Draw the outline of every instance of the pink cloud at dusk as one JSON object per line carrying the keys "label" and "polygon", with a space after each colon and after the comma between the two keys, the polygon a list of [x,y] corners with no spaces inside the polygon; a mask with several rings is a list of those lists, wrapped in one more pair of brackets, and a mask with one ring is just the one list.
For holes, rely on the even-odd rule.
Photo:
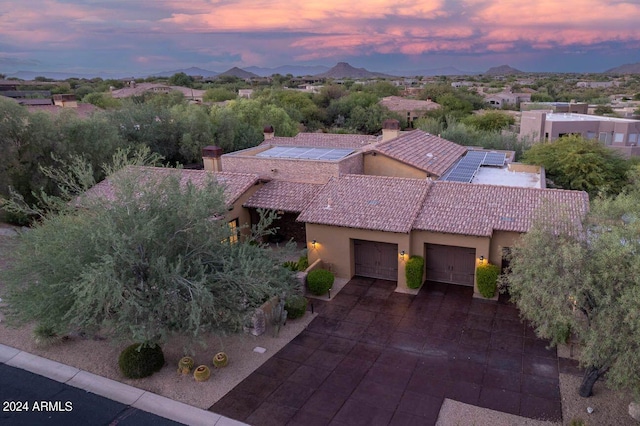
{"label": "pink cloud at dusk", "polygon": [[293,62],[313,63],[349,60],[360,66],[379,64],[388,67],[390,58],[398,65],[440,62],[441,66],[490,63],[509,54],[523,61],[527,57],[538,58],[530,63],[543,64],[544,58],[563,57],[567,66],[590,63],[585,55],[568,59],[564,52],[588,52],[601,55],[600,63],[608,61],[614,67],[626,57],[628,62],[640,61],[640,24],[640,2],[600,0],[544,0],[525,2],[518,0],[396,0],[338,0],[310,1],[297,4],[282,0],[138,0],[87,1],[83,0],[31,0],[27,2],[5,0],[0,17],[0,68],[2,73],[2,59],[23,58],[58,67],[66,63],[75,68],[92,66],[156,70],[185,66],[215,67],[281,65]]}

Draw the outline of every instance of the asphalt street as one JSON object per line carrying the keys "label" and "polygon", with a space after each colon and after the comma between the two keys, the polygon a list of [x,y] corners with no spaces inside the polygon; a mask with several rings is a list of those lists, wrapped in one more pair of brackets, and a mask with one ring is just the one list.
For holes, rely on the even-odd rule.
{"label": "asphalt street", "polygon": [[0,426],[61,425],[70,426],[78,425],[141,426],[148,425],[159,426],[172,426],[182,424],[88,392],[6,364],[0,364]]}

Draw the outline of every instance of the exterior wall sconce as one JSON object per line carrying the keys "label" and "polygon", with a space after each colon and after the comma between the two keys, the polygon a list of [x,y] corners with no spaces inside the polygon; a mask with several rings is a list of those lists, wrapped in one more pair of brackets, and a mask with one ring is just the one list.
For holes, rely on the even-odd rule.
{"label": "exterior wall sconce", "polygon": [[315,239],[314,238],[311,243],[312,246],[315,250],[316,246],[317,241]]}
{"label": "exterior wall sconce", "polygon": [[405,251],[403,250],[399,253],[402,258],[403,260],[405,256]]}
{"label": "exterior wall sconce", "polygon": [[482,264],[484,261],[484,256],[480,256],[480,258],[479,259]]}

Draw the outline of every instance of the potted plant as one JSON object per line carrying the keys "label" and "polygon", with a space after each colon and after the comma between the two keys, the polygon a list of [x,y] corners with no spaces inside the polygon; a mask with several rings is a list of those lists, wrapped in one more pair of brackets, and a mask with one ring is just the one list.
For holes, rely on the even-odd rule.
{"label": "potted plant", "polygon": [[210,377],[210,369],[205,365],[200,365],[194,370],[194,374],[193,375],[195,380],[199,382],[203,382],[208,380]]}
{"label": "potted plant", "polygon": [[213,358],[213,363],[216,368],[220,368],[225,367],[228,363],[228,357],[226,353],[224,352],[218,352]]}

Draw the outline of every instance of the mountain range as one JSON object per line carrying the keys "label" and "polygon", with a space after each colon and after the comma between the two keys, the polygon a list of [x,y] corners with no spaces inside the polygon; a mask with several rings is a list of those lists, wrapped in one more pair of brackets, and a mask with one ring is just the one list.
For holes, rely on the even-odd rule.
{"label": "mountain range", "polygon": [[[492,67],[484,72],[460,70],[454,67],[412,70],[395,70],[388,73],[373,72],[362,68],[356,68],[345,62],[340,62],[333,67],[319,66],[286,65],[273,68],[266,68],[253,66],[242,69],[235,67],[223,72],[218,72],[195,67],[160,72],[148,74],[102,73],[81,73],[34,71],[22,71],[6,74],[6,78],[16,78],[24,80],[33,80],[39,76],[57,80],[65,80],[70,78],[91,79],[98,77],[105,79],[129,79],[151,77],[168,77],[181,72],[191,76],[201,76],[205,78],[210,78],[220,75],[231,75],[241,78],[266,77],[274,74],[300,76],[312,76],[320,78],[388,78],[400,76],[412,77],[417,76],[431,76],[444,75],[451,76],[476,75],[480,74],[493,75],[524,74],[524,72],[507,65]],[[609,74],[640,74],[640,62],[631,64],[625,64],[603,72]]]}

